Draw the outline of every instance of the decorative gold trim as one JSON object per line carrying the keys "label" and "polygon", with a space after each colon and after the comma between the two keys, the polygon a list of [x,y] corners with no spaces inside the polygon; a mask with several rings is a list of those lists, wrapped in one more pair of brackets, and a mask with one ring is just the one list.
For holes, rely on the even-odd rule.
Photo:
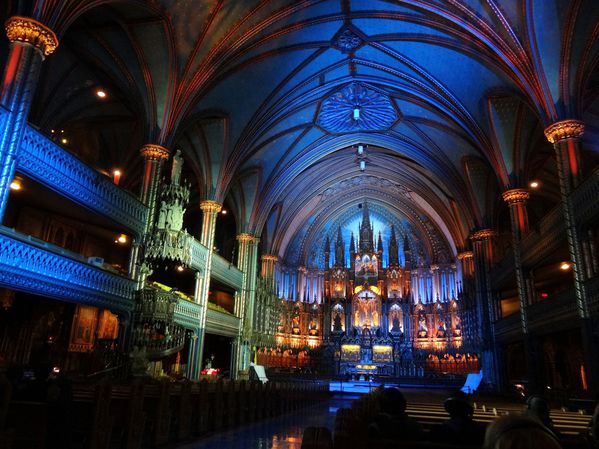
{"label": "decorative gold trim", "polygon": [[140,153],[144,158],[152,160],[164,160],[168,159],[170,155],[170,151],[166,148],[160,145],[154,144],[146,144],[141,148]]}
{"label": "decorative gold trim", "polygon": [[523,202],[527,201],[530,197],[529,191],[519,188],[508,190],[502,193],[502,197],[504,201],[510,204]]}
{"label": "decorative gold trim", "polygon": [[487,240],[495,236],[496,234],[494,230],[490,229],[483,229],[475,232],[470,236],[471,240],[476,241]]}
{"label": "decorative gold trim", "polygon": [[265,254],[261,256],[261,260],[266,261],[271,261],[276,262],[278,261],[278,257],[274,255],[269,254]]}
{"label": "decorative gold trim", "polygon": [[24,42],[32,45],[41,50],[44,56],[49,56],[55,51],[59,44],[56,34],[49,28],[45,25],[31,18],[19,16],[12,16],[5,23],[6,34],[10,42]]}
{"label": "decorative gold trim", "polygon": [[255,237],[251,234],[247,233],[239,233],[236,238],[241,243],[247,243],[251,242],[254,238]]}
{"label": "decorative gold trim", "polygon": [[222,208],[222,204],[217,202],[213,200],[205,200],[201,202],[200,203],[200,209],[205,213],[218,213],[220,212]]}
{"label": "decorative gold trim", "polygon": [[557,122],[551,125],[544,130],[544,133],[549,142],[553,144],[562,140],[572,138],[580,138],[584,133],[585,126],[583,122],[573,119],[568,119]]}
{"label": "decorative gold trim", "polygon": [[471,251],[463,251],[465,252],[458,253],[457,258],[460,260],[468,259],[473,258],[473,252]]}

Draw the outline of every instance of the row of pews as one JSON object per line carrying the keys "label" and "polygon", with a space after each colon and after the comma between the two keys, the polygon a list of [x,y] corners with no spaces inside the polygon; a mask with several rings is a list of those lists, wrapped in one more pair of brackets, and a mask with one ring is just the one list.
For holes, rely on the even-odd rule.
{"label": "row of pews", "polygon": [[[368,424],[372,422],[379,411],[378,404],[377,389],[353,401],[350,408],[341,408],[337,410],[333,432],[323,427],[310,427],[305,429],[302,441],[301,449],[359,449],[363,448],[374,449],[413,449],[419,448],[448,449],[460,449],[459,446],[424,441],[418,442],[395,442],[382,440],[373,440],[368,438]],[[551,410],[551,416],[555,426],[563,435],[563,447],[569,449],[589,449],[587,437],[591,416],[583,411],[573,412],[562,410]],[[421,402],[408,402],[406,413],[421,424],[425,432],[429,432],[449,418],[441,403],[437,404]],[[479,404],[475,409],[474,417],[476,421],[488,424],[498,417],[508,414],[515,414],[523,411],[523,405],[492,404],[483,406]]]}
{"label": "row of pews", "polygon": [[[217,381],[184,382],[136,380],[127,385],[115,384],[105,380],[95,385],[83,384],[73,384],[68,399],[41,402],[25,401],[5,401],[4,428],[0,420],[0,449],[70,448],[75,449],[132,449],[157,447],[188,440],[195,437],[296,410],[328,396],[328,385],[320,383],[271,382],[264,384],[253,381],[230,381],[221,379]],[[0,418],[2,418],[2,404],[0,400]]]}

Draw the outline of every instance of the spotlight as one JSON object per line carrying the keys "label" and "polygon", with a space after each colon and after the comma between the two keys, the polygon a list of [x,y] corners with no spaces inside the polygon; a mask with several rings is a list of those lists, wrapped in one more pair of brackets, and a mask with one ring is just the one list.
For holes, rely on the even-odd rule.
{"label": "spotlight", "polygon": [[184,267],[182,265],[178,265],[176,268],[176,270],[180,272],[184,271]]}
{"label": "spotlight", "polygon": [[127,235],[123,234],[120,234],[117,238],[116,242],[122,244],[128,243],[127,242],[128,240]]}
{"label": "spotlight", "polygon": [[18,191],[22,189],[22,186],[21,179],[17,177],[15,177],[11,183],[10,185],[10,189],[16,191]]}
{"label": "spotlight", "polygon": [[62,144],[68,144],[68,139],[66,138],[62,138],[61,141]]}
{"label": "spotlight", "polygon": [[540,186],[540,182],[535,180],[529,183],[530,188],[535,189],[536,189]]}
{"label": "spotlight", "polygon": [[118,185],[121,177],[122,173],[119,169],[115,169],[112,171],[112,175],[114,184]]}
{"label": "spotlight", "polygon": [[95,91],[97,97],[103,99],[107,97],[107,93],[103,90],[101,89],[97,89],[96,92]]}
{"label": "spotlight", "polygon": [[227,215],[227,211],[226,209],[222,209],[221,214],[223,215]]}
{"label": "spotlight", "polygon": [[560,265],[560,269],[564,271],[566,271],[570,270],[571,266],[572,265],[568,262],[562,262]]}

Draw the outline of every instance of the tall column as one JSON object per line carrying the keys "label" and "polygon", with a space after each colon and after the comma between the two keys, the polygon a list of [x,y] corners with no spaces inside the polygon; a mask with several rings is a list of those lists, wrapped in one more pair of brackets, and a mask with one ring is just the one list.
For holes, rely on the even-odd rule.
{"label": "tall column", "polygon": [[253,235],[246,233],[237,234],[238,248],[237,268],[243,272],[242,290],[240,294],[236,297],[234,313],[239,319],[240,326],[237,335],[233,344],[231,367],[231,373],[234,379],[238,377],[239,372],[245,364],[243,360],[245,354],[249,354],[249,352],[243,343],[243,332],[245,316],[245,310],[248,294],[248,284],[249,280],[248,271],[248,265],[250,249],[250,245],[254,238]]}
{"label": "tall column", "polygon": [[[200,342],[203,337],[200,333],[200,328],[194,329],[194,333],[191,337],[188,354],[188,359],[187,374],[189,379],[194,380],[199,379],[201,368],[201,363],[202,361],[199,352],[200,346]],[[205,272],[195,271],[194,300],[198,305],[201,297],[200,292],[203,281],[203,277],[205,276]]]}
{"label": "tall column", "polygon": [[599,392],[599,344],[593,328],[585,282],[585,262],[582,247],[583,236],[577,226],[571,194],[580,181],[579,143],[584,131],[584,123],[577,120],[564,120],[554,123],[545,129],[545,135],[549,142],[553,144],[556,154],[562,205],[570,257],[572,264],[577,311],[581,322],[581,333],[585,363],[585,373],[591,393]]}
{"label": "tall column", "polygon": [[14,16],[8,19],[5,25],[7,37],[10,42],[9,52],[2,80],[0,102],[1,106],[7,110],[8,114],[4,122],[0,124],[0,221],[2,220],[7,204],[9,193],[9,187],[14,177],[18,152],[21,144],[23,131],[26,125],[31,103],[37,84],[43,60],[55,51],[59,42],[53,31],[41,23],[30,18]]}
{"label": "tall column", "polygon": [[474,257],[476,293],[479,330],[482,346],[482,357],[483,375],[487,382],[495,389],[499,388],[498,368],[495,347],[494,327],[493,323],[494,319],[494,313],[490,280],[489,275],[493,255],[492,240],[495,233],[492,229],[483,229],[474,233],[471,237],[473,244],[473,253]]}
{"label": "tall column", "polygon": [[[140,199],[148,208],[148,215],[145,226],[143,240],[147,239],[150,232],[154,224],[157,207],[158,188],[164,163],[168,159],[170,154],[169,150],[162,146],[155,144],[146,144],[140,149],[140,154],[144,160],[144,171],[140,194]],[[141,246],[146,242],[135,239],[132,245],[130,259],[130,276],[137,281],[137,288],[141,289],[145,282],[146,273],[141,270],[142,256]]]}
{"label": "tall column", "polygon": [[213,253],[216,219],[218,214],[222,208],[222,204],[212,200],[205,200],[200,203],[200,208],[203,214],[202,221],[202,226],[200,238],[200,243],[208,248],[206,263],[203,276],[199,277],[197,289],[197,302],[201,305],[198,335],[199,340],[198,355],[200,365],[203,358],[203,351],[205,339],[205,328],[210,282],[210,277]]}
{"label": "tall column", "polygon": [[514,264],[520,307],[520,319],[524,345],[530,391],[536,391],[540,383],[538,366],[533,335],[531,333],[529,328],[528,307],[531,303],[531,295],[530,285],[527,283],[522,264],[521,245],[522,237],[529,231],[529,224],[526,203],[530,196],[528,191],[518,188],[505,191],[502,195],[503,200],[508,204],[510,210],[512,241]]}

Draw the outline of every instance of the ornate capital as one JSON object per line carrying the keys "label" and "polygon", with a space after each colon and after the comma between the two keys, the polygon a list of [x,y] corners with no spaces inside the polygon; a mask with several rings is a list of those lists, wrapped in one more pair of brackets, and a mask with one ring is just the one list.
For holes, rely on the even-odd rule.
{"label": "ornate capital", "polygon": [[545,129],[544,133],[549,142],[553,144],[562,140],[572,138],[580,138],[584,133],[585,126],[584,123],[578,120],[570,119],[557,122],[551,125]]}
{"label": "ornate capital", "polygon": [[463,251],[465,252],[458,253],[457,258],[460,260],[470,259],[473,258],[473,252],[471,251]]}
{"label": "ornate capital", "polygon": [[262,261],[271,261],[276,262],[278,261],[278,257],[275,255],[269,254],[265,254],[261,256]]}
{"label": "ornate capital", "polygon": [[510,204],[517,203],[525,202],[529,199],[530,195],[528,191],[524,189],[517,188],[515,189],[511,189],[503,192],[502,197],[504,201]]}
{"label": "ornate capital", "polygon": [[170,151],[166,148],[160,145],[154,144],[146,144],[141,148],[140,153],[144,158],[152,160],[164,160],[168,159],[170,155]]}
{"label": "ornate capital", "polygon": [[45,25],[31,18],[18,16],[12,16],[5,23],[5,28],[7,36],[10,42],[23,42],[28,43],[39,49],[44,56],[49,56],[55,51],[59,44],[56,34],[49,28]]}
{"label": "ornate capital", "polygon": [[471,240],[476,241],[488,240],[495,236],[496,234],[494,230],[490,229],[483,229],[475,232],[470,236]]}
{"label": "ornate capital", "polygon": [[248,243],[252,242],[255,237],[251,234],[247,233],[241,233],[236,236],[237,240],[241,243]]}
{"label": "ornate capital", "polygon": [[205,200],[201,202],[200,203],[200,209],[205,213],[218,213],[220,212],[222,208],[222,204],[217,202],[213,200]]}

